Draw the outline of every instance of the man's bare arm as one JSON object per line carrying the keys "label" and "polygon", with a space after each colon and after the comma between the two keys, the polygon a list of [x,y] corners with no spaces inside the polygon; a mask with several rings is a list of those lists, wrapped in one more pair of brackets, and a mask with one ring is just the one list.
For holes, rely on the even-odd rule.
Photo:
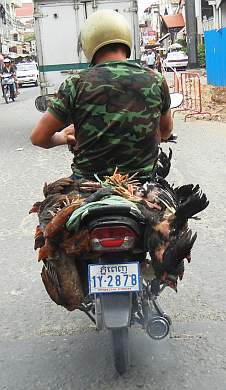
{"label": "man's bare arm", "polygon": [[75,130],[73,125],[67,127],[60,131],[59,131],[64,125],[64,123],[58,119],[53,115],[49,112],[46,112],[42,117],[35,127],[32,131],[30,138],[33,145],[48,149],[56,146],[68,144],[75,144]]}
{"label": "man's bare arm", "polygon": [[165,141],[169,138],[172,132],[173,126],[173,122],[170,108],[166,113],[161,115],[160,119],[160,123],[159,126],[161,139]]}

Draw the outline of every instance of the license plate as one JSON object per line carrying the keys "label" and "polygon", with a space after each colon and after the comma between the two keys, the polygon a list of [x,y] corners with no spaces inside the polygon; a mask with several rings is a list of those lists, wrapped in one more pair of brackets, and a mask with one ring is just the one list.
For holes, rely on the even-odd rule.
{"label": "license plate", "polygon": [[88,277],[89,281],[89,293],[92,294],[104,293],[123,292],[131,292],[140,290],[140,277],[139,262],[132,262],[134,263],[112,264],[98,265],[90,264],[89,267]]}

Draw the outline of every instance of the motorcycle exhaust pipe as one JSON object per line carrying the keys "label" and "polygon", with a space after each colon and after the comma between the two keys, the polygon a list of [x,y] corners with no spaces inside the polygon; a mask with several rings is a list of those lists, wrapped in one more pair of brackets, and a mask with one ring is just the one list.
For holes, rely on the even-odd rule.
{"label": "motorcycle exhaust pipe", "polygon": [[154,315],[149,321],[147,325],[146,330],[149,336],[153,339],[157,340],[161,340],[166,337],[169,333],[170,325],[169,321],[165,317],[158,315]]}

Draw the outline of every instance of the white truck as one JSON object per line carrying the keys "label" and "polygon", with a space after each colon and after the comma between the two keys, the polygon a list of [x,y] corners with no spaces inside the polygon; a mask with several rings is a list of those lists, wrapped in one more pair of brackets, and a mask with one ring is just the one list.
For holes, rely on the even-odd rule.
{"label": "white truck", "polygon": [[130,60],[136,60],[140,58],[139,32],[137,0],[57,0],[34,0],[34,9],[35,29],[37,44],[37,53],[40,76],[39,75],[41,95],[53,94],[57,91],[61,82],[73,71],[84,69],[88,66],[84,55],[79,47],[79,36],[81,27],[87,17],[92,13],[100,9],[112,9],[117,11],[125,16],[133,32],[133,46]]}

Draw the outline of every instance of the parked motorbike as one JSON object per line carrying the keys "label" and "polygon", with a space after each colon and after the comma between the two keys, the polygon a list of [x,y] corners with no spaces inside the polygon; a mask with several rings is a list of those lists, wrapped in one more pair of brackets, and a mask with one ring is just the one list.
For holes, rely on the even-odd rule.
{"label": "parked motorbike", "polygon": [[15,90],[15,82],[13,74],[5,73],[1,75],[1,79],[3,94],[6,104],[8,104],[10,100],[10,99],[14,102],[16,97]]}

